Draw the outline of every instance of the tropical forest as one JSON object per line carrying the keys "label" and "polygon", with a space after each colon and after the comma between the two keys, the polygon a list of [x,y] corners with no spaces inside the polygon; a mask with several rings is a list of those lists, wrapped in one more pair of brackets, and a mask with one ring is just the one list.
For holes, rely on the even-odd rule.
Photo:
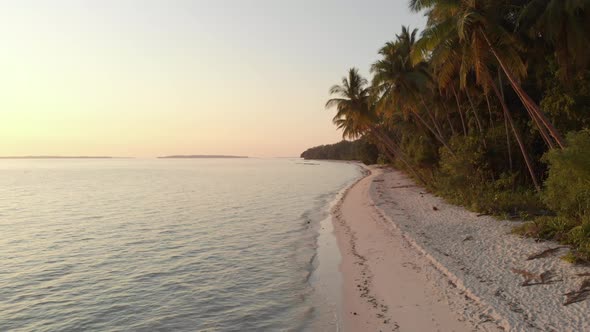
{"label": "tropical forest", "polygon": [[572,262],[590,262],[590,67],[590,0],[410,0],[409,7],[418,15],[427,15],[427,24],[422,31],[405,27],[380,49],[370,68],[370,77],[363,77],[356,68],[349,69],[340,82],[330,88],[326,108],[334,111],[333,123],[342,131],[345,142],[313,148],[303,153],[302,157],[312,159],[355,159],[370,163],[389,163],[403,171],[421,185],[450,202],[483,214],[528,221],[513,229],[516,234],[544,240],[555,240],[574,248],[565,259]]}

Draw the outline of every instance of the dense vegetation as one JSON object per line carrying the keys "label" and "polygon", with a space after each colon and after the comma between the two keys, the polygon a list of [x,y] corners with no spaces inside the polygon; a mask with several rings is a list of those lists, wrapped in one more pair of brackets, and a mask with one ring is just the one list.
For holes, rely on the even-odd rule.
{"label": "dense vegetation", "polygon": [[354,141],[348,141],[344,140],[338,143],[313,147],[305,151],[301,154],[301,158],[308,159],[313,159],[320,160],[324,159],[331,160],[347,160],[362,161],[364,164],[369,165],[377,163],[379,155],[379,152],[377,146],[368,141],[365,137]]}
{"label": "dense vegetation", "polygon": [[410,0],[411,10],[426,13],[429,22],[421,34],[406,27],[379,51],[378,59],[371,67],[372,78],[370,82],[353,67],[339,84],[329,89],[334,98],[327,102],[326,107],[337,109],[333,121],[347,139],[363,138],[378,145],[383,155],[433,191],[452,201],[485,213],[537,218],[517,230],[521,234],[546,239],[554,239],[573,246],[571,260],[590,260],[590,130],[590,53],[590,0]]}

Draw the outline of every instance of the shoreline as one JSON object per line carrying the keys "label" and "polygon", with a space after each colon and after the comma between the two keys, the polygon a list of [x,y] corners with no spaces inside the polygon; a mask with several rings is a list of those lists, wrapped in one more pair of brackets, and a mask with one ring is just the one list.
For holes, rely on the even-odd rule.
{"label": "shoreline", "polygon": [[[557,245],[553,243],[538,243],[509,234],[514,222],[498,221],[490,217],[481,217],[460,207],[448,204],[417,186],[400,172],[390,168],[369,167],[369,172],[348,188],[341,199],[332,210],[334,230],[342,258],[340,266],[343,281],[342,290],[342,322],[344,331],[372,330],[393,331],[494,331],[505,330],[518,331],[535,330],[576,331],[590,328],[589,301],[563,306],[564,293],[577,289],[584,279],[576,276],[590,272],[588,267],[573,266],[560,260],[558,256],[546,257],[526,261],[528,255]],[[519,270],[535,273],[550,271],[557,276],[550,282],[523,287],[522,275],[513,271]]]}
{"label": "shoreline", "polygon": [[327,204],[326,210],[327,214],[326,217],[319,221],[316,226],[317,237],[316,238],[316,254],[313,260],[314,267],[310,280],[311,284],[317,295],[317,306],[321,307],[311,325],[312,330],[327,330],[342,331],[342,292],[341,292],[343,276],[339,268],[342,258],[336,236],[334,232],[333,216],[332,211],[342,200],[350,189],[369,174],[370,172],[366,166],[360,162],[354,161],[325,160],[320,161],[334,163],[353,165],[357,168],[359,173],[357,177],[346,184],[337,192]]}
{"label": "shoreline", "polygon": [[369,190],[374,179],[381,174],[381,168],[367,167],[367,173],[352,186],[348,190],[332,211],[335,233],[342,256],[340,268],[343,277],[342,298],[342,315],[343,331],[437,331],[471,331],[470,326],[464,322],[459,321],[461,317],[452,312],[442,304],[443,297],[439,296],[420,272],[419,267],[416,263],[419,257],[402,242],[400,234],[387,227],[376,213],[369,194]]}

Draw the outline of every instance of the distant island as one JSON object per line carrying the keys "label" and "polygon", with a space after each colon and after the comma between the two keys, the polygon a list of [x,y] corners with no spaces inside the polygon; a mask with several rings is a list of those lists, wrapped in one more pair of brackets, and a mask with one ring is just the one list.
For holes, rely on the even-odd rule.
{"label": "distant island", "polygon": [[0,156],[0,159],[112,159],[116,157],[106,156]]}
{"label": "distant island", "polygon": [[220,155],[171,155],[173,156],[169,156],[157,157],[160,159],[206,159],[221,158],[228,159],[245,158],[249,158],[246,156],[240,156]]}

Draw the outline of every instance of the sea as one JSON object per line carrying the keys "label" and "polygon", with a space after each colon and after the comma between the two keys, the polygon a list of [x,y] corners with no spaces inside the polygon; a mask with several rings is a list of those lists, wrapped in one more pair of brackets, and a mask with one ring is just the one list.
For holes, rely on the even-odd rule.
{"label": "sea", "polygon": [[248,159],[82,159],[0,160],[0,331],[339,331],[339,255],[331,226],[330,207],[361,174],[359,167],[350,163],[302,160],[298,158]]}

